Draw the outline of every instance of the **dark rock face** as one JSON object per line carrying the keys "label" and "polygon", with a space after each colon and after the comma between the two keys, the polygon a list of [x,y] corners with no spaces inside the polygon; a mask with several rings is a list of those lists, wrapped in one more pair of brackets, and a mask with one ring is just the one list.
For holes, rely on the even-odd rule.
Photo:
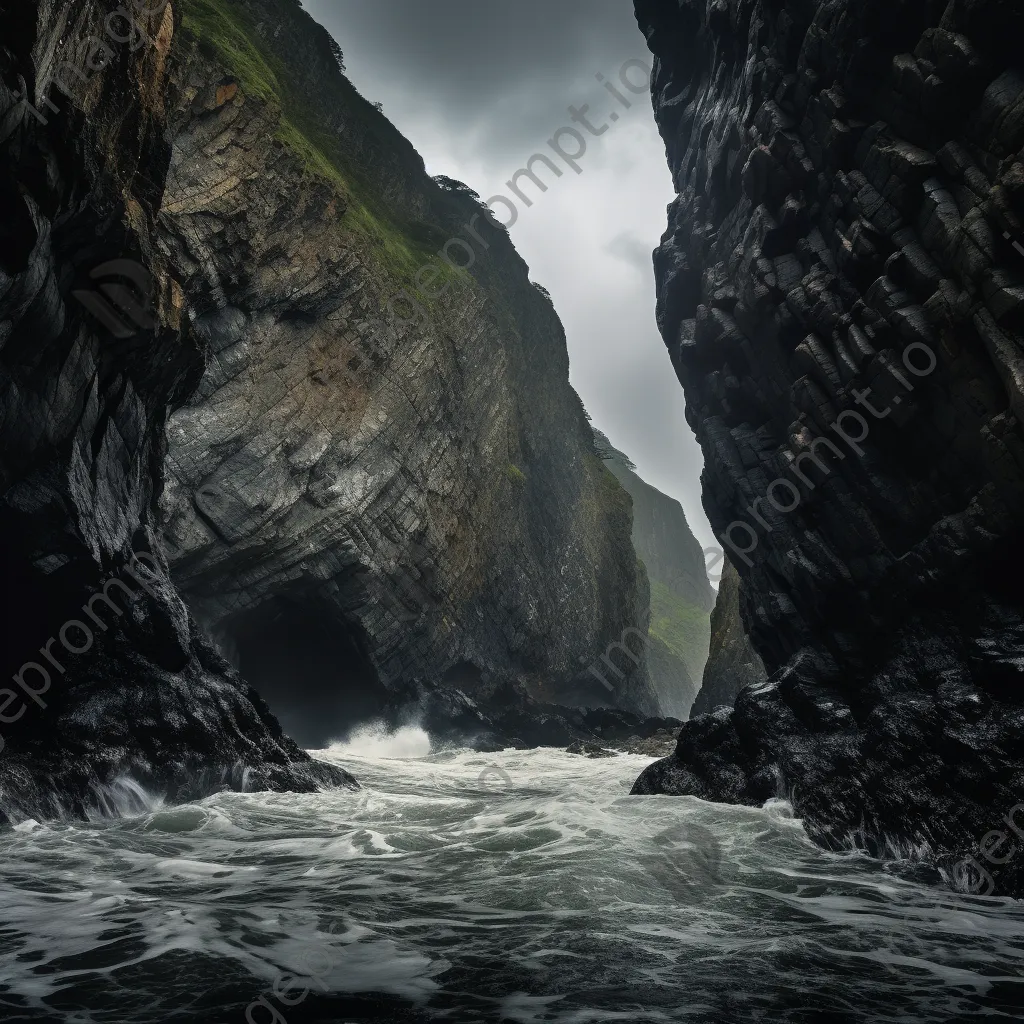
{"label": "dark rock face", "polygon": [[[166,409],[184,401],[202,378],[205,351],[181,318],[182,292],[155,242],[156,218],[170,156],[164,141],[164,67],[175,29],[170,6],[148,22],[152,46],[112,45],[110,59],[80,84],[66,69],[62,77],[77,94],[70,100],[52,85],[60,60],[81,61],[73,43],[102,33],[108,6],[84,0],[56,3],[22,0],[0,5],[0,430],[4,458],[0,467],[0,561],[9,605],[2,618],[5,689],[0,690],[0,820],[80,814],[131,792],[125,778],[176,800],[200,796],[224,787],[310,790],[322,784],[355,784],[345,772],[312,760],[285,736],[264,703],[203,639],[156,557],[156,506],[162,483]],[[152,326],[129,343],[112,336],[70,293],[93,285],[88,272],[105,261],[128,258],[156,281]],[[13,94],[27,87],[37,115]]]}
{"label": "dark rock face", "polygon": [[[246,39],[221,46],[219,22],[184,0],[185,26],[171,59],[171,169],[161,211],[162,238],[195,316],[195,328],[214,354],[199,390],[170,420],[165,534],[174,577],[201,622],[301,741],[317,746],[381,710],[395,689],[416,678],[446,681],[483,701],[496,688],[514,681],[548,703],[611,703],[644,715],[658,712],[643,660],[627,663],[605,690],[587,671],[627,628],[647,629],[647,584],[631,547],[629,498],[597,458],[580,400],[569,384],[565,336],[549,299],[533,285],[506,232],[488,220],[472,194],[434,183],[410,144],[340,74],[323,30],[292,0],[241,0],[230,8]],[[279,70],[281,95],[267,96],[251,68],[263,60]],[[438,274],[433,301],[417,291],[422,269]],[[447,252],[464,270],[452,270],[437,254],[453,238]]]}
{"label": "dark rock face", "polygon": [[597,448],[606,465],[631,498],[633,511],[632,540],[637,554],[646,568],[651,590],[651,618],[647,640],[647,667],[663,712],[684,720],[690,712],[707,659],[710,634],[709,613],[715,602],[714,592],[709,582],[703,550],[690,529],[681,505],[640,478],[626,455],[614,448],[606,436],[595,428],[594,432]]}
{"label": "dark rock face", "polygon": [[[734,712],[701,717],[683,727],[675,755],[643,773],[636,791],[692,792],[720,800],[755,802],[790,791],[811,835],[822,843],[934,857],[957,885],[977,887],[977,872],[955,861],[974,856],[1024,793],[1024,633],[1019,583],[1024,469],[1022,341],[1024,326],[1024,77],[1019,69],[1024,7],[998,0],[905,3],[636,0],[637,17],[655,55],[654,103],[678,194],[656,261],[659,325],[687,397],[688,417],[705,452],[704,504],[743,578],[741,612],[771,682],[740,693]],[[1024,856],[1006,858],[1009,832],[985,865],[1002,891],[1022,891]]]}
{"label": "dark rock face", "polygon": [[740,612],[741,579],[732,563],[725,558],[715,607],[711,614],[711,635],[709,655],[704,670],[701,686],[690,713],[691,717],[712,712],[720,707],[733,708],[737,694],[745,687],[763,684],[767,678],[761,658],[750,644]]}

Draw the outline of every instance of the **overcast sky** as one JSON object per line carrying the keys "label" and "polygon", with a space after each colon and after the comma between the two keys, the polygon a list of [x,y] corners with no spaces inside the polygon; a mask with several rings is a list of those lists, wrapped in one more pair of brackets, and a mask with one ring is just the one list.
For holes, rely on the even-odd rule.
{"label": "overcast sky", "polygon": [[[519,183],[534,205],[517,202],[519,214],[509,233],[536,281],[548,289],[566,331],[573,384],[598,427],[635,462],[644,480],[681,501],[693,532],[706,548],[715,542],[700,503],[701,453],[683,416],[683,395],[657,330],[651,254],[666,226],[665,206],[674,198],[663,145],[654,123],[648,91],[630,93],[618,78],[625,61],[641,61],[649,68],[652,59],[634,18],[631,0],[518,0],[515,4],[473,0],[304,0],[304,7],[334,35],[343,50],[349,78],[366,98],[382,102],[385,114],[420,152],[431,175],[444,174],[467,183],[484,198],[511,194],[506,182],[537,151],[553,156],[563,173],[557,180],[541,163],[535,169],[551,186],[541,195],[525,177]],[[563,125],[581,130],[588,144],[576,175],[546,145]],[[600,134],[594,137],[572,122],[567,107],[591,105],[585,117]],[[597,81],[598,72],[632,104],[628,109]],[[625,73],[634,84],[643,84],[644,72],[635,65]],[[560,142],[570,154],[577,143],[567,134]],[[507,209],[494,205],[496,216],[507,221]]]}

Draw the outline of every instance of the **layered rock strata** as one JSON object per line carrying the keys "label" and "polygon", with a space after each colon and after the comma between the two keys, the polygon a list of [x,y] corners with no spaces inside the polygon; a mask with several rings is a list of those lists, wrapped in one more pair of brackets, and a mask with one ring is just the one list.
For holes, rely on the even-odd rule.
{"label": "layered rock strata", "polygon": [[[0,820],[81,814],[146,799],[138,788],[173,799],[194,798],[223,787],[310,790],[324,784],[355,784],[345,772],[311,759],[284,735],[265,704],[205,640],[154,555],[167,411],[186,400],[204,373],[204,346],[183,317],[184,293],[157,240],[159,211],[170,154],[165,143],[165,71],[176,30],[171,6],[162,7],[133,30],[117,23],[99,58],[110,6],[88,0],[24,0],[0,6],[0,432],[0,542],[8,606],[1,620],[5,688],[0,690]],[[115,296],[145,329],[128,342],[72,295],[90,291],[94,310]],[[113,267],[104,294],[90,272],[111,260],[130,260],[126,279]],[[141,277],[154,285],[149,310],[131,288]]]}
{"label": "layered rock strata", "polygon": [[484,701],[496,687],[515,682],[541,701],[620,706],[648,716],[659,710],[643,659],[628,662],[602,687],[587,670],[626,628],[647,628],[647,581],[630,542],[630,499],[596,456],[581,402],[569,384],[567,349],[559,318],[506,235],[464,185],[430,180],[412,146],[344,79],[327,35],[298,5],[284,0],[183,0],[184,30],[172,57],[171,170],[160,213],[161,241],[212,358],[198,391],[170,420],[165,534],[175,577],[199,618],[302,742],[318,746],[387,704],[389,692],[416,678],[448,682]]}
{"label": "layered rock strata", "polygon": [[741,614],[771,681],[740,693],[734,710],[692,720],[682,730],[675,755],[644,772],[635,791],[683,792],[747,803],[790,792],[811,836],[828,845],[935,858],[955,885],[978,889],[987,870],[1001,891],[1022,891],[1024,856],[1008,857],[1014,808],[1024,791],[1024,625],[1014,566],[1019,564],[1024,478],[1022,335],[1024,328],[1024,78],[1020,63],[1024,8],[1001,0],[926,0],[916,3],[636,0],[637,17],[655,56],[653,99],[677,193],[656,261],[659,323],[705,455],[704,506],[742,576]]}

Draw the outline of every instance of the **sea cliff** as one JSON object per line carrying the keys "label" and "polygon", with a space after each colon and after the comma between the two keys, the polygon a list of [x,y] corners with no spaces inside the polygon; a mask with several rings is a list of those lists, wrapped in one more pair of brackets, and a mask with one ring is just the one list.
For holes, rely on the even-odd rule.
{"label": "sea cliff", "polygon": [[[693,718],[682,730],[675,755],[645,771],[635,791],[687,793],[746,804],[790,794],[809,834],[824,845],[931,859],[956,886],[977,888],[979,842],[1009,843],[1004,820],[1024,792],[1024,622],[1014,566],[1020,564],[1024,453],[1021,353],[1024,325],[1024,78],[1019,67],[1024,8],[997,0],[906,3],[636,0],[637,19],[654,55],[653,100],[677,194],[656,259],[659,325],[705,456],[704,505],[742,579],[740,613],[770,680],[740,693],[734,711]],[[1022,890],[1024,860],[1001,851],[983,863],[1004,892]]]}

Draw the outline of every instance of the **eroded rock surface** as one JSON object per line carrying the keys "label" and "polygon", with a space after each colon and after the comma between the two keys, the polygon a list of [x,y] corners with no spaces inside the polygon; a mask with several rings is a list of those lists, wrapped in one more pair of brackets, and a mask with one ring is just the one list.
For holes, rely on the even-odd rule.
{"label": "eroded rock surface", "polygon": [[[176,29],[171,6],[148,21],[150,44],[112,46],[110,59],[87,75],[60,75],[75,95],[67,97],[52,84],[63,60],[82,66],[81,41],[102,36],[109,5],[81,0],[3,4],[0,67],[0,537],[7,606],[1,620],[5,689],[0,691],[0,820],[54,817],[131,804],[140,787],[172,799],[195,798],[224,787],[311,790],[323,784],[353,784],[346,772],[311,759],[285,736],[265,705],[205,640],[151,553],[156,547],[156,506],[162,483],[166,410],[184,402],[203,376],[204,348],[182,319],[182,291],[154,237],[169,156],[164,140],[164,71]],[[98,287],[89,275],[94,268],[113,259],[131,259],[155,280],[154,325],[129,341],[117,338],[71,295],[77,289]]]}
{"label": "eroded rock surface", "polygon": [[[212,357],[200,389],[170,420],[165,529],[174,573],[197,616],[300,740],[319,746],[356,719],[374,716],[395,688],[417,677],[450,683],[483,700],[500,685],[517,681],[542,701],[618,705],[649,716],[659,710],[642,657],[601,686],[587,670],[630,627],[647,632],[647,583],[630,544],[630,500],[595,454],[582,405],[569,383],[565,336],[548,297],[529,282],[528,268],[470,192],[431,181],[414,149],[339,73],[326,34],[297,5],[273,0],[247,0],[232,6],[234,23],[244,29],[248,64],[220,42],[221,23],[185,17],[185,39],[172,56],[171,167],[161,213],[162,239]],[[267,94],[252,66],[280,70],[280,93]],[[431,267],[432,300],[417,290],[423,267]],[[447,267],[437,252],[455,237],[447,251],[463,271]]]}
{"label": "eroded rock surface", "polygon": [[1024,470],[1022,345],[1024,325],[1024,84],[1019,47],[1024,34],[1024,7],[1000,0],[820,2],[636,0],[637,17],[655,55],[654,104],[678,195],[656,258],[659,323],[705,455],[704,503],[716,533],[729,533],[742,586],[742,616],[771,681],[740,693],[734,710],[691,720],[681,731],[676,753],[640,776],[635,791],[684,792],[748,804],[789,792],[811,836],[827,845],[934,857],[957,885],[977,887],[977,873],[963,865],[991,830],[1003,830],[988,869],[1003,892],[1024,889],[1024,854],[1005,856],[1018,839],[1002,822],[1024,793],[1024,634],[1018,573]]}

